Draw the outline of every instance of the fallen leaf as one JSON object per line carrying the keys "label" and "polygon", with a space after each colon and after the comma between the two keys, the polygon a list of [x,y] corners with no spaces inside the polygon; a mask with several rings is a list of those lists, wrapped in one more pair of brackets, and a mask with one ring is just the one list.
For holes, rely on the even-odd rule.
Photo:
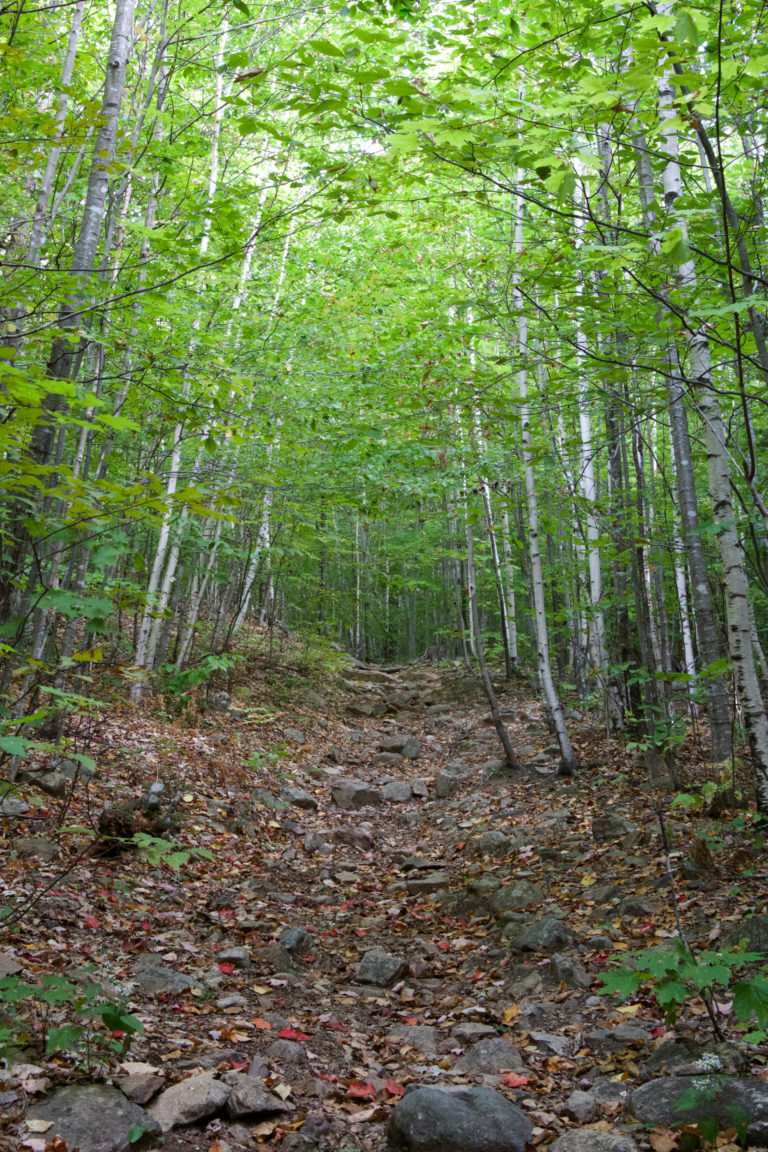
{"label": "fallen leaf", "polygon": [[251,1023],[257,1028],[263,1030],[271,1030],[272,1026],[270,1022],[262,1018],[259,1017],[251,1019]]}
{"label": "fallen leaf", "polygon": [[405,1090],[404,1087],[389,1077],[386,1083],[386,1090],[389,1095],[399,1097],[403,1095]]}
{"label": "fallen leaf", "polygon": [[348,1093],[351,1097],[361,1099],[376,1099],[377,1091],[372,1083],[362,1083],[353,1081],[348,1088]]}
{"label": "fallen leaf", "polygon": [[520,1087],[528,1083],[528,1077],[514,1072],[509,1072],[502,1076],[500,1082],[505,1086],[513,1088]]}
{"label": "fallen leaf", "polygon": [[297,1041],[305,1042],[311,1039],[310,1035],[299,1030],[295,1030],[289,1027],[285,1027],[278,1034],[279,1038]]}
{"label": "fallen leaf", "polygon": [[672,1152],[677,1146],[677,1138],[668,1133],[664,1132],[652,1132],[649,1137],[649,1141],[654,1152]]}
{"label": "fallen leaf", "polygon": [[49,1128],[53,1126],[53,1121],[50,1121],[42,1119],[28,1119],[26,1122],[29,1131],[33,1133],[40,1134],[47,1132]]}

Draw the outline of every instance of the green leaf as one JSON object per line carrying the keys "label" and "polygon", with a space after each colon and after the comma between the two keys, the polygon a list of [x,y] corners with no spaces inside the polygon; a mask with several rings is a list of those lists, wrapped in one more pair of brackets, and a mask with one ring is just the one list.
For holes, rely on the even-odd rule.
{"label": "green leaf", "polygon": [[51,1028],[48,1033],[46,1047],[46,1051],[50,1053],[60,1050],[65,1050],[73,1047],[82,1040],[84,1034],[84,1030],[82,1026],[73,1024],[68,1024],[63,1026],[55,1028]]}
{"label": "green leaf", "polygon": [[24,756],[26,753],[35,742],[21,737],[5,736],[7,737],[0,737],[0,751],[4,752],[12,756]]}
{"label": "green leaf", "polygon": [[345,59],[346,55],[343,50],[329,40],[321,39],[315,39],[308,42],[308,46],[323,55],[338,58]]}

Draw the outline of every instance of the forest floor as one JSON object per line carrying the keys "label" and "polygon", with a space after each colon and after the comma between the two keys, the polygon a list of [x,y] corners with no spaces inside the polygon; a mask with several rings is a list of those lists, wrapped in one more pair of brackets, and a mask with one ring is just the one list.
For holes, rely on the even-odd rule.
{"label": "forest floor", "polygon": [[[89,731],[87,751],[99,765],[93,777],[68,782],[63,796],[51,797],[27,780],[11,797],[17,815],[0,817],[1,904],[11,913],[0,939],[0,975],[18,975],[28,986],[52,974],[67,978],[45,1004],[32,994],[0,1011],[16,1010],[17,1044],[0,1076],[0,1146],[74,1152],[72,1131],[54,1108],[60,1087],[109,1082],[155,1114],[169,1131],[147,1145],[170,1152],[225,1152],[248,1148],[377,1152],[386,1147],[388,1118],[409,1085],[485,1085],[519,1105],[534,1124],[531,1147],[584,1131],[616,1135],[615,1147],[672,1152],[695,1136],[633,1121],[627,1098],[638,1085],[671,1069],[690,1074],[703,1050],[715,1051],[727,1072],[734,1056],[714,1040],[705,1002],[691,993],[672,1029],[647,989],[625,1002],[599,993],[602,976],[633,951],[668,945],[677,933],[675,905],[688,941],[698,951],[739,933],[746,917],[768,913],[768,888],[749,815],[715,820],[674,808],[662,797],[676,887],[670,888],[655,794],[635,759],[587,716],[571,715],[572,739],[585,768],[574,780],[557,777],[557,757],[540,710],[521,680],[501,692],[505,721],[526,768],[518,775],[500,769],[496,738],[476,682],[457,669],[413,665],[390,672],[353,667],[318,681],[288,655],[250,664],[226,693],[209,693],[209,704],[169,717],[170,703],[107,709]],[[199,849],[176,870],[133,849],[95,855],[92,836],[101,808],[143,798],[157,781],[176,825],[163,835],[181,849]],[[144,1023],[124,1056],[109,1052],[98,1012],[110,998]],[[267,1105],[229,1116],[221,1104],[240,1073],[251,1073],[267,1092]],[[85,1049],[54,1029],[83,1023],[72,987],[85,989],[93,981],[97,1027]],[[157,1092],[202,1073],[195,1122]],[[680,757],[684,778],[701,783],[703,750],[691,739]],[[763,1084],[765,1055],[752,1049],[748,1073]],[[721,1024],[730,1039],[740,1038],[725,1001]],[[40,1038],[61,1037],[62,1049],[44,1055]],[[738,1148],[734,1130],[717,1135],[720,1148]]]}

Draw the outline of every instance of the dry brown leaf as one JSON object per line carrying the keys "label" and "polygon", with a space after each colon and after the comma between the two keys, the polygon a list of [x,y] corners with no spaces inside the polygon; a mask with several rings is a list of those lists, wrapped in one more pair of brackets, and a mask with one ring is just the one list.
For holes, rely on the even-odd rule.
{"label": "dry brown leaf", "polygon": [[672,1152],[677,1146],[677,1138],[668,1132],[652,1132],[649,1137],[650,1144],[654,1152]]}

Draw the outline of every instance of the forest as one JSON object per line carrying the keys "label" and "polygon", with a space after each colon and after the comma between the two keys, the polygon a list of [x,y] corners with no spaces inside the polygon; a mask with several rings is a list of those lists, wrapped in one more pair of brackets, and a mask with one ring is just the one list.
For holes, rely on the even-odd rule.
{"label": "forest", "polygon": [[[39,769],[69,763],[75,785],[97,768],[87,732],[101,748],[159,723],[177,734],[228,713],[239,766],[269,774],[296,735],[248,746],[236,690],[254,671],[303,679],[366,722],[434,707],[462,683],[476,719],[486,706],[502,780],[522,779],[540,750],[523,729],[540,723],[559,795],[571,797],[610,754],[648,789],[643,804],[677,792],[680,808],[741,807],[759,832],[768,816],[768,317],[766,247],[768,14],[757,0],[564,2],[539,8],[507,0],[9,0],[0,7],[0,215],[0,766],[7,814]],[[169,827],[103,818],[98,830],[169,869]],[[130,778],[148,816],[166,782]],[[390,1133],[390,1147],[429,1152],[430,1148]],[[714,844],[697,836],[699,863],[706,872]],[[381,746],[399,772],[409,755]],[[721,1041],[718,1004],[704,998]],[[669,861],[662,807],[656,817]]]}

